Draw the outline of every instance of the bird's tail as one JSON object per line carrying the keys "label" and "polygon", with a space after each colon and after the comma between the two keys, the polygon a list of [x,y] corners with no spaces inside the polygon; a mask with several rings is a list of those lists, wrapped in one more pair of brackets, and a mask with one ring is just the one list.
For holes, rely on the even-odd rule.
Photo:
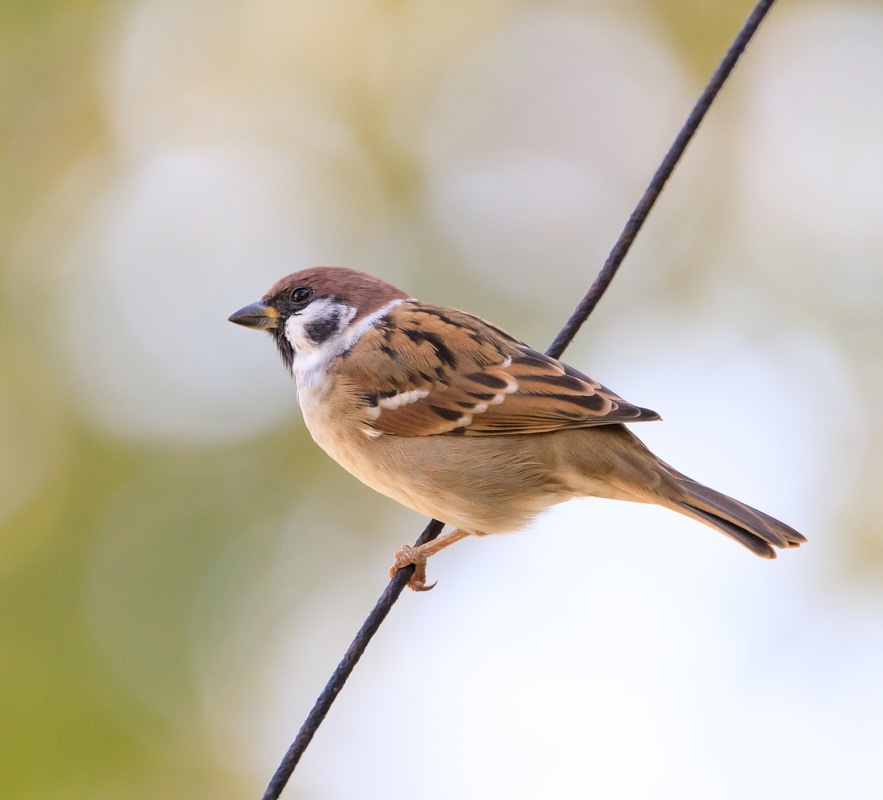
{"label": "bird's tail", "polygon": [[[649,451],[643,443],[622,425],[617,435],[629,438],[631,446],[619,448],[620,453],[631,451],[639,456],[628,459],[628,468],[618,474],[629,478],[619,484],[621,489],[632,494],[632,499],[659,504],[706,524],[741,544],[762,558],[776,558],[776,548],[793,548],[807,541],[805,537],[791,527],[756,509],[697,482],[674,469]],[[613,483],[620,483],[612,476]]]}
{"label": "bird's tail", "polygon": [[692,480],[678,473],[674,473],[677,479],[677,497],[670,497],[670,508],[706,524],[743,545],[762,558],[776,558],[776,547],[785,549],[799,546],[806,541],[805,537],[791,527],[756,509]]}

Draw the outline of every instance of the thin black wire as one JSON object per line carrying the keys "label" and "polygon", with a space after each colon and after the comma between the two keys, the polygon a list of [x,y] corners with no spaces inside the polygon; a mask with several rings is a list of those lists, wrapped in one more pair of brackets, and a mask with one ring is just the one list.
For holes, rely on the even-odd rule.
{"label": "thin black wire", "polygon": [[611,283],[625,256],[685,150],[709,108],[727,79],[745,48],[773,4],[775,0],[760,0],[749,16],[699,98],[630,217],[598,275],[589,290],[547,351],[547,355],[558,358],[569,344]]}
{"label": "thin black wire", "polygon": [[[607,289],[638,233],[706,113],[747,45],[775,0],[760,0],[752,11],[698,100],[630,217],[593,284],[546,352],[554,358],[560,357]],[[411,565],[397,571],[367,618],[322,692],[266,788],[261,800],[277,800],[309,743],[373,637],[412,576],[415,568]],[[416,542],[417,546],[433,540],[441,533],[445,523],[432,519]]]}
{"label": "thin black wire", "polygon": [[[262,795],[262,800],[277,800],[305,750],[322,721],[373,637],[404,589],[414,572],[414,565],[408,565],[395,573],[373,609],[368,616],[320,695]],[[444,523],[433,519],[428,524],[416,542],[418,546],[436,538],[444,527]]]}

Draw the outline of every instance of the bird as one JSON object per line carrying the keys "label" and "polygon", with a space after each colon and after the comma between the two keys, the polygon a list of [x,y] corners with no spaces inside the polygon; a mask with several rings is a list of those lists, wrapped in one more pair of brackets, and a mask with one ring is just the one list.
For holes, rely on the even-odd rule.
{"label": "bird", "polygon": [[776,548],[794,548],[807,541],[800,533],[775,518],[685,476],[653,454],[625,424],[661,419],[656,412],[632,404],[577,369],[534,349],[488,321],[459,310],[424,303],[379,278],[352,269],[326,266],[304,269],[278,280],[259,301],[247,305],[228,317],[232,323],[270,333],[286,367],[293,376],[304,421],[314,441],[352,475],[379,492],[416,511],[454,527],[434,540],[416,547],[405,545],[396,553],[389,575],[412,563],[416,568],[407,586],[418,592],[426,589],[426,559],[463,538],[520,530],[545,508],[574,498],[588,496],[656,504],[708,525],[764,558],[776,558]]}

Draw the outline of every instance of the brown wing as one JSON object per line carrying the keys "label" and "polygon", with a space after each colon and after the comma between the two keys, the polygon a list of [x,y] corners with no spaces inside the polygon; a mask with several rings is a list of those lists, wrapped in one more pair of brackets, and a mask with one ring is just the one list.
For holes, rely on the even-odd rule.
{"label": "brown wing", "polygon": [[655,412],[632,405],[586,375],[532,349],[491,324],[466,313],[410,301],[398,306],[360,338],[341,362],[341,374],[366,401],[366,431],[373,435],[385,433],[403,436],[450,435],[492,435],[546,432],[569,428],[659,419]]}

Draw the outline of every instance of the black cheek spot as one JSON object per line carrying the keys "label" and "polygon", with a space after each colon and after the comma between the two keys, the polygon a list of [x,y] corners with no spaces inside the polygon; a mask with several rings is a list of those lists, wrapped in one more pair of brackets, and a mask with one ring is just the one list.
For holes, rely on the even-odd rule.
{"label": "black cheek spot", "polygon": [[338,312],[333,312],[328,315],[312,321],[306,324],[304,329],[306,334],[313,343],[317,345],[324,343],[339,331],[341,319]]}

